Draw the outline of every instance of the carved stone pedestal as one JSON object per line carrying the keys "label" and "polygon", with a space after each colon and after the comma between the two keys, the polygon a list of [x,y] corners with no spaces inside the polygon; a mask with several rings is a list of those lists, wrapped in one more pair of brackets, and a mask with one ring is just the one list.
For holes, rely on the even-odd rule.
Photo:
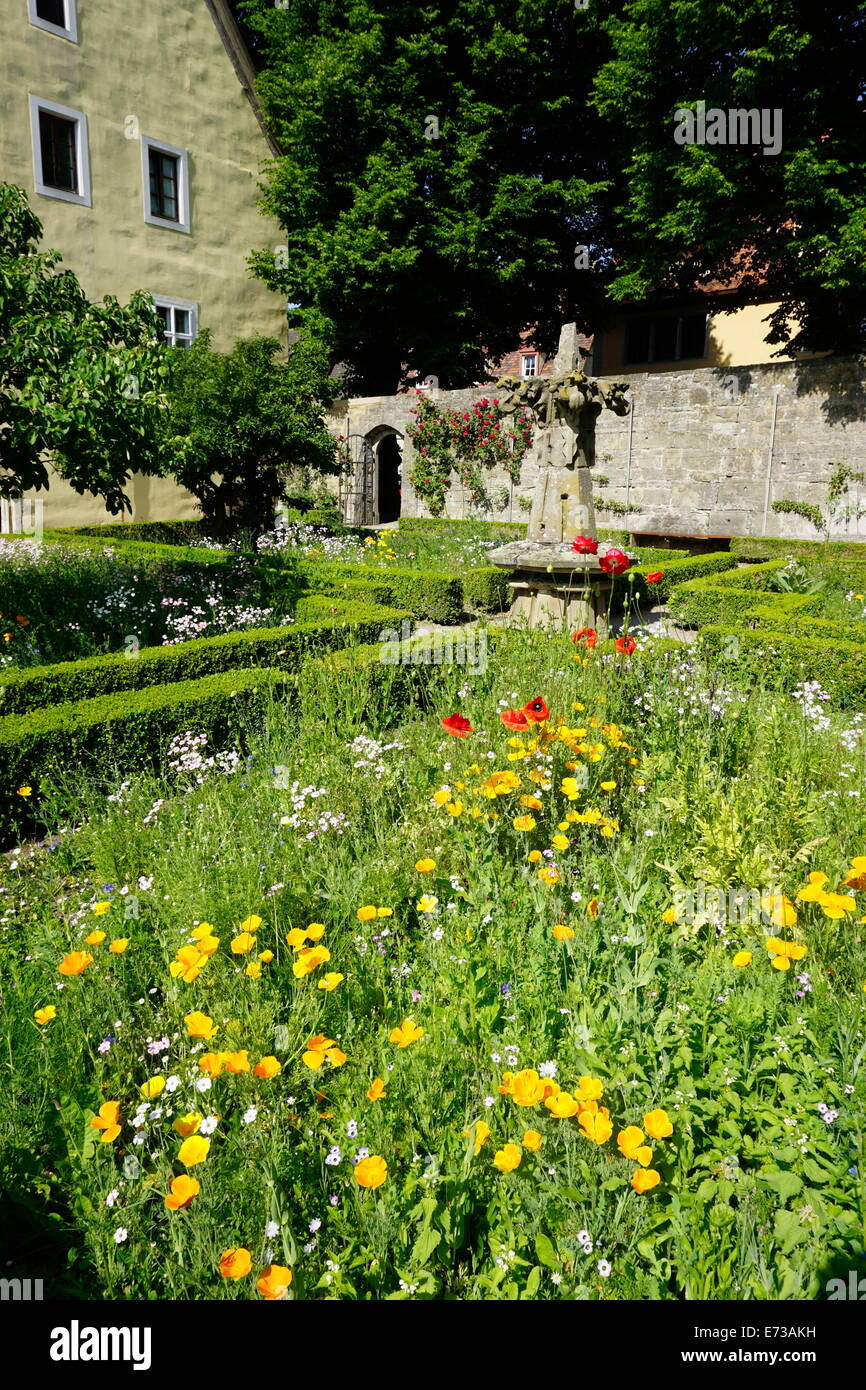
{"label": "carved stone pedestal", "polygon": [[530,541],[508,543],[490,553],[491,562],[515,571],[509,582],[514,598],[507,620],[509,625],[527,624],[531,627],[573,631],[581,627],[593,627],[602,638],[607,635],[607,610],[612,580],[601,570],[596,557],[575,555],[568,544]]}

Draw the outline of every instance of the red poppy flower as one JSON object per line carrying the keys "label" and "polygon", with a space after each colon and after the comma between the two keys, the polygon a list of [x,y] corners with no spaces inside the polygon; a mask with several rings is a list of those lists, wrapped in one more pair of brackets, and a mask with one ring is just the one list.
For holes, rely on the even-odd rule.
{"label": "red poppy flower", "polygon": [[593,555],[597,554],[598,548],[598,541],[592,538],[584,536],[577,536],[572,544],[571,549],[578,554],[589,554]]}
{"label": "red poppy flower", "polygon": [[592,650],[596,647],[598,640],[598,633],[594,628],[582,627],[572,634],[572,641],[577,644],[584,643],[588,650]]}
{"label": "red poppy flower", "polygon": [[523,710],[505,710],[500,713],[500,718],[505,727],[515,731],[525,731],[529,726],[529,721],[526,714]]}
{"label": "red poppy flower", "polygon": [[617,652],[628,655],[632,654],[636,647],[636,643],[634,638],[630,636],[616,638],[615,647]]}
{"label": "red poppy flower", "polygon": [[460,714],[452,714],[452,715],[442,719],[441,723],[448,732],[456,737],[463,738],[473,731],[470,721]]}
{"label": "red poppy flower", "polygon": [[542,722],[550,718],[549,710],[545,702],[541,697],[537,697],[528,703],[524,708],[523,712],[529,721],[534,722]]}
{"label": "red poppy flower", "polygon": [[605,555],[601,556],[599,561],[601,569],[611,575],[617,576],[625,572],[630,566],[631,562],[626,553],[617,547],[610,547]]}
{"label": "red poppy flower", "polygon": [[664,572],[659,571],[646,574],[645,579],[648,584],[654,584],[659,582],[664,576]]}

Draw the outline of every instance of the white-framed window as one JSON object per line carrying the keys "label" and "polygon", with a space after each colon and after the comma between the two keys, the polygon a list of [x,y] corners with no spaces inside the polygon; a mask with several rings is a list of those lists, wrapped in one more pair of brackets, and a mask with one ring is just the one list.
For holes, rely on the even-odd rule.
{"label": "white-framed window", "polygon": [[152,296],[155,309],[163,323],[165,338],[169,345],[175,347],[188,348],[196,336],[198,329],[198,303],[155,294]]}
{"label": "white-framed window", "polygon": [[87,118],[82,112],[30,94],[29,99],[35,186],[38,194],[86,206],[92,206],[88,147]]}
{"label": "white-framed window", "polygon": [[185,233],[190,232],[189,201],[189,166],[188,151],[142,135],[141,140],[145,223]]}
{"label": "white-framed window", "polygon": [[29,18],[31,24],[59,37],[74,43],[78,43],[77,28],[76,0],[28,0]]}
{"label": "white-framed window", "polygon": [[521,361],[521,375],[525,378],[534,377],[537,375],[538,361],[537,354],[523,354]]}

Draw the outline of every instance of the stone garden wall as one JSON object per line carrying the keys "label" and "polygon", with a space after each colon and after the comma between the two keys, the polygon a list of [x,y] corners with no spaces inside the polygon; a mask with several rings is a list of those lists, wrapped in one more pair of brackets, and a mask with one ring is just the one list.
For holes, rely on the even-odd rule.
{"label": "stone garden wall", "polygon": [[[825,510],[829,478],[839,466],[866,471],[866,358],[823,358],[789,363],[628,375],[632,411],[623,418],[606,411],[599,416],[596,434],[595,491],[598,525],[646,533],[709,536],[765,535],[815,539],[818,533],[806,518],[772,511],[774,501],[806,502]],[[415,395],[352,399],[330,420],[334,433],[367,437],[373,445],[391,430],[403,436],[403,515],[428,515],[411,484],[413,449],[405,432]],[[492,511],[472,511],[458,483],[452,482],[445,513],[455,519],[480,514],[504,520],[524,520],[539,466],[530,452],[523,464],[520,483],[512,489],[506,475],[489,474],[488,492],[496,499]],[[830,533],[835,537],[866,538],[866,484],[851,483]],[[482,395],[496,397],[495,387],[462,391],[433,391],[433,399],[445,407],[466,409]]]}

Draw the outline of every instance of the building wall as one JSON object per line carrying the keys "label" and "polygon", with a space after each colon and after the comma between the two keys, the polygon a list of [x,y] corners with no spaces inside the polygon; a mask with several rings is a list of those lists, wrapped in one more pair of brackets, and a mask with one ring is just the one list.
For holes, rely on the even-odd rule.
{"label": "building wall", "polygon": [[770,361],[786,362],[792,360],[789,356],[771,357],[772,348],[764,341],[768,328],[765,320],[777,305],[769,303],[760,305],[746,305],[730,312],[710,315],[707,336],[707,353],[705,358],[647,364],[625,364],[625,315],[601,335],[601,370],[608,375],[621,373],[627,375],[674,372],[693,367],[747,366]]}
{"label": "building wall", "polygon": [[[117,0],[77,0],[78,43],[72,43],[29,23],[27,0],[0,0],[3,94],[0,106],[0,178],[24,187],[44,229],[43,249],[57,248],[92,300],[112,293],[124,303],[135,289],[193,302],[199,306],[199,328],[211,328],[216,349],[227,350],[236,338],[264,334],[286,341],[286,301],[249,276],[244,258],[254,249],[280,245],[281,230],[257,211],[257,179],[271,151],[225,48],[206,0],[153,0],[143,5]],[[80,110],[87,116],[93,206],[83,206],[35,193],[28,94]],[[189,151],[190,229],[189,234],[145,223],[141,143],[124,132],[134,131]],[[180,488],[152,479],[146,488],[137,480],[137,520],[180,516],[190,500]],[[89,521],[108,519],[100,504],[52,484],[49,495],[42,494],[50,524],[68,523],[74,512]]]}
{"label": "building wall", "polygon": [[[816,539],[817,532],[805,518],[772,512],[773,501],[796,501],[824,507],[830,477],[839,465],[866,471],[866,358],[817,358],[799,362],[642,373],[630,377],[631,412],[623,418],[606,411],[597,418],[595,470],[596,484],[596,523],[645,533],[702,536],[763,535]],[[404,435],[414,398],[397,396],[354,399],[333,422],[334,433],[362,435],[387,425]],[[512,490],[505,474],[489,474],[488,491],[509,487],[509,505],[488,514],[500,519],[527,520],[528,514],[518,499],[530,500],[539,467],[528,454],[518,486]],[[851,514],[841,516],[832,529],[834,538],[866,538],[866,517],[855,516],[861,505],[866,512],[866,485],[851,483],[846,500]],[[403,514],[427,515],[411,484],[413,450],[410,438],[404,438]],[[488,391],[433,392],[443,407],[464,409]],[[456,519],[474,514],[460,486],[452,481],[445,512]],[[626,514],[603,509],[605,500],[630,508]]]}

